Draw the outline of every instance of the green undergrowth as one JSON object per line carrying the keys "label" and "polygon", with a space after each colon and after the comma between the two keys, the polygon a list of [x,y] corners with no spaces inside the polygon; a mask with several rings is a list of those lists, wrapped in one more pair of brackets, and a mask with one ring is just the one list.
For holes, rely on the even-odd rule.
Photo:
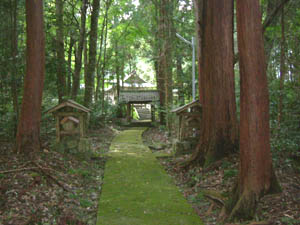
{"label": "green undergrowth", "polygon": [[185,225],[194,224],[192,225],[202,224],[201,220],[184,198],[175,185],[171,177],[163,169],[149,149],[143,145],[141,136],[145,128],[134,128],[123,132],[114,139],[108,154],[110,157],[106,164],[103,187],[99,205],[98,214],[97,225],[142,225],[156,225]]}

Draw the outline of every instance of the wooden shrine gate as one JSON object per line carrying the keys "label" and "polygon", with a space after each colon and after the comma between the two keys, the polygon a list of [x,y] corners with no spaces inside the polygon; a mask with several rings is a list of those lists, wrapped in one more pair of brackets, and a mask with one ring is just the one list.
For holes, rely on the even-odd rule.
{"label": "wooden shrine gate", "polygon": [[119,99],[119,103],[122,103],[127,105],[127,112],[126,117],[128,122],[131,122],[132,116],[132,105],[137,104],[151,104],[151,121],[154,122],[155,120],[155,109],[154,102],[160,101],[159,100],[159,92],[156,90],[121,90],[120,92]]}

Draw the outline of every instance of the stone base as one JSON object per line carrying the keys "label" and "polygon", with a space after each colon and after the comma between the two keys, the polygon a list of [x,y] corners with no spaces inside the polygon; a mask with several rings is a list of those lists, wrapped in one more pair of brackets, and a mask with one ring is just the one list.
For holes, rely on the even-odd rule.
{"label": "stone base", "polygon": [[195,139],[191,139],[182,141],[176,140],[173,144],[173,149],[175,153],[175,156],[178,156],[186,154],[192,154],[196,147],[198,140],[194,138]]}
{"label": "stone base", "polygon": [[89,139],[87,138],[80,138],[79,145],[78,144],[78,149],[80,152],[84,152],[91,151],[91,143]]}
{"label": "stone base", "polygon": [[61,138],[63,139],[58,143],[55,143],[54,148],[61,152],[66,152],[75,153],[82,152],[86,152],[91,150],[91,143],[89,139],[87,138],[81,138],[72,136],[68,136],[68,137]]}

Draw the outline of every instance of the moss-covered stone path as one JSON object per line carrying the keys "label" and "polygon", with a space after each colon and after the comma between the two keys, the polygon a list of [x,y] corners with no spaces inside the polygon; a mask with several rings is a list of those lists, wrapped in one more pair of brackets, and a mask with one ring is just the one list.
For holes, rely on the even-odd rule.
{"label": "moss-covered stone path", "polygon": [[195,225],[202,224],[201,220],[191,207],[186,201],[173,182],[171,177],[166,173],[149,149],[143,145],[141,136],[145,128],[132,128],[121,133],[113,140],[109,154],[110,157],[106,164],[103,187],[98,209],[97,225]]}

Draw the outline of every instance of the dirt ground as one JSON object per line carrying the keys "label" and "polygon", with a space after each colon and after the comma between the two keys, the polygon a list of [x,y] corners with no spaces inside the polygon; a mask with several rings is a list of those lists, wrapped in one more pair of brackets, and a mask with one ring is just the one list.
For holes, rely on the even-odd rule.
{"label": "dirt ground", "polygon": [[[230,194],[238,172],[238,155],[233,155],[229,158],[224,159],[213,169],[205,171],[200,168],[192,168],[185,170],[178,166],[178,162],[183,161],[189,156],[185,155],[186,156],[162,158],[158,159],[165,168],[168,173],[172,176],[187,200],[191,203],[198,214],[202,219],[206,225],[220,224],[220,219],[223,215],[222,210],[224,203]],[[293,225],[300,225],[300,179],[299,168],[296,168],[284,162],[287,156],[283,155],[277,159],[275,166],[276,174],[282,188],[282,192],[278,194],[264,196],[261,200],[258,206],[254,221],[245,221],[238,223],[234,223],[230,224],[246,224]],[[157,128],[151,128],[144,134],[145,144],[158,143],[165,143],[166,148],[159,151],[171,151],[170,146],[171,140],[168,139],[166,132],[162,131]]]}
{"label": "dirt ground", "polygon": [[31,224],[51,225],[55,224],[64,225],[70,224],[77,225],[95,224],[99,197],[100,193],[106,158],[101,155],[108,150],[112,139],[117,131],[112,126],[99,129],[90,131],[89,136],[91,143],[91,149],[87,152],[81,152],[74,150],[58,150],[50,144],[54,142],[53,135],[44,138],[42,151],[31,155],[17,155],[12,152],[13,147],[11,143],[0,143],[0,224],[7,225],[33,225]]}
{"label": "dirt ground", "polygon": [[[118,131],[112,125],[107,127],[90,131],[89,136],[92,146],[90,151],[84,153],[72,150],[64,151],[54,148],[53,145],[55,134],[44,135],[42,151],[31,155],[17,155],[12,152],[13,146],[10,142],[0,141],[0,225],[30,225],[34,224],[49,225],[65,225],[69,224],[80,225],[95,224],[98,204],[106,159],[102,154],[108,151],[112,139]],[[174,180],[182,192],[206,225],[213,225],[219,223],[222,206],[229,195],[237,174],[238,156],[235,155],[225,159],[215,168],[206,172],[199,168],[191,168],[185,171],[177,165],[179,161],[183,160],[189,156],[159,158],[161,163]],[[277,159],[275,170],[283,191],[279,194],[265,196],[259,204],[254,221],[246,221],[240,224],[300,225],[300,175],[298,170],[285,162],[287,156],[283,155]],[[146,144],[156,143],[156,146],[162,146],[159,151],[172,152],[171,141],[168,137],[167,133],[157,128],[151,128],[143,134]]]}

